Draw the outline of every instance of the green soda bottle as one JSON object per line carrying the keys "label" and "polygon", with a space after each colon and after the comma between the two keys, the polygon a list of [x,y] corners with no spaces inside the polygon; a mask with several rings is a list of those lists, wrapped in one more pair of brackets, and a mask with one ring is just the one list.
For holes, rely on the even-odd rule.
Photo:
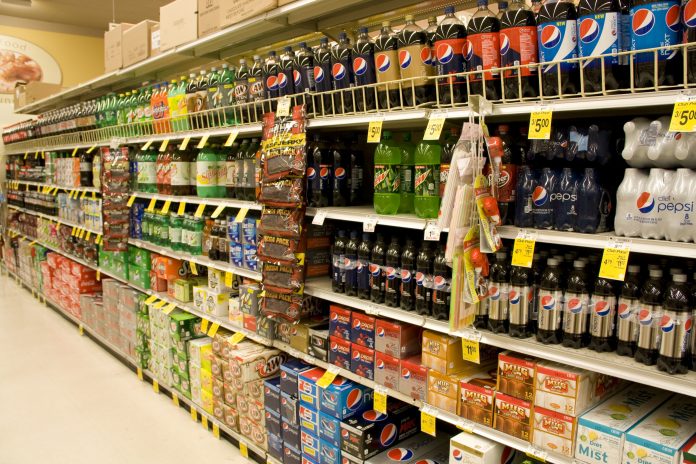
{"label": "green soda bottle", "polygon": [[115,105],[116,113],[116,124],[120,126],[127,124],[127,100],[125,94],[122,93],[118,95],[118,99]]}
{"label": "green soda bottle", "polygon": [[191,228],[189,248],[189,253],[195,255],[202,255],[202,243],[204,223],[204,218],[197,218],[193,217],[191,223]]}
{"label": "green soda bottle", "polygon": [[176,213],[171,211],[169,218],[169,229],[168,233],[169,237],[169,242],[168,246],[174,251],[181,251],[182,229],[182,225],[183,219]]}
{"label": "green soda bottle", "polygon": [[190,215],[185,213],[182,218],[181,225],[181,239],[179,251],[186,253],[190,253],[189,244],[191,241],[190,234],[191,236],[191,219]]}
{"label": "green soda bottle", "polygon": [[416,216],[420,218],[438,218],[440,203],[440,191],[439,187],[440,173],[441,147],[438,141],[423,141],[416,147],[415,158],[415,198],[414,203]]}
{"label": "green soda bottle", "polygon": [[218,197],[218,164],[220,156],[213,147],[208,146],[200,150],[198,154],[196,162],[196,192],[199,197],[210,198]]}
{"label": "green soda bottle", "polygon": [[400,168],[400,200],[399,213],[410,214],[414,214],[414,201],[415,191],[414,187],[415,169],[415,144],[412,143],[411,133],[408,132],[403,134],[403,139],[401,144],[402,154],[402,158]]}
{"label": "green soda bottle", "polygon": [[190,126],[188,114],[187,89],[188,84],[186,76],[181,75],[179,85],[176,93],[178,98],[177,102],[178,108],[178,131],[185,131],[190,130]]}
{"label": "green soda bottle", "polygon": [[137,168],[137,187],[140,192],[157,193],[157,175],[156,170],[157,152],[152,149],[143,151],[142,149],[136,156]]}
{"label": "green soda bottle", "polygon": [[230,68],[228,64],[224,63],[220,72],[220,85],[222,89],[222,98],[221,107],[225,109],[225,125],[235,125],[236,123],[233,111],[231,107],[234,102],[234,90],[235,86],[234,84],[236,77],[236,71],[234,67]]}
{"label": "green soda bottle", "polygon": [[400,203],[400,168],[402,157],[402,150],[392,138],[391,132],[385,131],[382,135],[382,139],[375,150],[374,161],[374,207],[377,214],[398,214]]}

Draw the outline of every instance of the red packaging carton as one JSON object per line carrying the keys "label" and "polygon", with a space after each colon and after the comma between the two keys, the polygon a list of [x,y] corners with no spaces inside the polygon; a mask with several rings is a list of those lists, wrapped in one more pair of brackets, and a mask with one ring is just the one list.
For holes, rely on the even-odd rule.
{"label": "red packaging carton", "polygon": [[421,349],[421,328],[413,325],[379,319],[375,320],[375,349],[398,359],[404,359],[420,353]]}

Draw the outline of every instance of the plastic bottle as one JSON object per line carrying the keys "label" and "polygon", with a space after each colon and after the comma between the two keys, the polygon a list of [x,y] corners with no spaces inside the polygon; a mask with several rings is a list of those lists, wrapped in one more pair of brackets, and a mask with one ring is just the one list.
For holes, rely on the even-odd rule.
{"label": "plastic bottle", "polygon": [[[443,76],[451,74],[462,73],[466,68],[466,63],[462,52],[465,48],[467,34],[466,27],[454,14],[454,6],[449,6],[444,9],[445,16],[437,26],[433,45],[437,62],[437,74]],[[465,78],[460,76],[446,78],[437,80],[439,102],[446,105],[452,102],[461,102],[465,100],[467,94]]]}
{"label": "plastic bottle", "polygon": [[451,287],[451,270],[447,264],[444,244],[440,244],[434,258],[433,269],[432,315],[435,319],[442,320],[449,320]]}
{"label": "plastic bottle", "polygon": [[507,1],[499,1],[498,4],[498,12],[496,16],[500,20],[504,13],[508,11],[509,5]]}
{"label": "plastic bottle", "polygon": [[399,307],[401,281],[399,264],[401,252],[400,247],[399,240],[397,235],[393,235],[386,252],[386,267],[385,271],[386,275],[385,288],[385,305],[391,307]]}
{"label": "plastic bottle", "polygon": [[515,192],[516,201],[515,206],[515,213],[514,226],[526,228],[534,226],[534,220],[533,211],[534,207],[533,198],[537,182],[534,173],[528,165],[522,165],[519,169]]}
{"label": "plastic bottle", "polygon": [[169,230],[168,234],[169,238],[169,247],[174,251],[182,251],[182,217],[175,212],[171,212],[169,222]]}
{"label": "plastic bottle", "polygon": [[648,280],[644,284],[641,290],[640,307],[636,316],[639,324],[636,350],[634,356],[635,360],[646,365],[654,365],[657,359],[660,342],[660,331],[658,324],[662,316],[662,303],[663,297],[662,270],[658,269],[650,269]]}
{"label": "plastic bottle", "polygon": [[217,196],[218,191],[217,184],[218,156],[212,146],[207,146],[199,151],[196,162],[196,192],[197,196],[207,198],[213,198]]}
{"label": "plastic bottle", "polygon": [[179,86],[176,93],[181,96],[178,102],[179,107],[178,108],[179,119],[178,130],[183,131],[189,130],[192,126],[188,109],[188,97],[187,90],[189,86],[186,76],[182,75],[179,80]]}
{"label": "plastic bottle", "polygon": [[[217,109],[222,107],[223,90],[220,86],[220,82],[221,74],[216,67],[212,67],[210,71],[207,75],[206,102],[206,107],[209,109]],[[213,118],[217,119],[218,114],[214,114]]]}
{"label": "plastic bottle", "polygon": [[[681,43],[691,43],[696,42],[696,22],[694,19],[694,3],[690,0],[682,0],[681,5],[681,18],[682,38]],[[687,71],[687,78],[689,83],[694,83],[696,80],[696,47],[690,47],[683,50],[687,55],[687,61],[689,64]],[[696,355],[696,351],[692,354]]]}
{"label": "plastic bottle", "polygon": [[92,168],[92,175],[93,185],[96,189],[101,190],[101,173],[102,169],[101,162],[101,156],[98,150],[93,157]]}
{"label": "plastic bottle", "polygon": [[347,145],[350,153],[350,172],[351,176],[350,193],[350,205],[362,205],[363,199],[366,195],[364,187],[364,166],[363,168],[364,157],[355,139],[355,138],[349,140]]}
{"label": "plastic bottle", "polygon": [[345,251],[344,265],[345,283],[345,292],[347,296],[357,296],[358,292],[358,273],[357,265],[358,259],[358,232],[354,230],[350,232],[350,238],[346,244]]}
{"label": "plastic bottle", "polygon": [[415,175],[415,151],[416,147],[411,140],[411,133],[407,132],[403,134],[403,139],[401,144],[402,154],[400,168],[400,201],[398,213],[409,214],[414,214],[414,205],[415,189],[414,185]]}
{"label": "plastic bottle", "polygon": [[172,158],[173,146],[169,146],[162,154],[162,189],[161,193],[168,195],[172,195],[171,182],[171,173],[172,175],[171,166]]}
{"label": "plastic bottle", "polygon": [[229,198],[235,198],[236,194],[238,173],[237,172],[237,158],[240,148],[240,142],[235,141],[229,149],[228,149],[226,157],[226,179],[225,183],[226,189],[226,196]]}
{"label": "plastic bottle", "polygon": [[[236,105],[242,105],[248,102],[250,96],[248,83],[249,75],[249,69],[246,59],[239,59],[239,67],[234,80],[234,101]],[[245,107],[241,107],[242,114],[244,113]]]}
{"label": "plastic bottle", "polygon": [[[200,70],[199,73],[196,84],[196,98],[195,102],[196,108],[196,112],[204,112],[208,110],[207,104],[208,88],[208,81],[205,70]],[[198,114],[196,119],[199,128],[206,128],[210,126],[209,115],[208,113]]]}
{"label": "plastic bottle", "polygon": [[229,246],[230,242],[227,235],[228,223],[225,219],[220,219],[220,225],[219,234],[217,242],[218,246],[218,261],[221,261],[229,263],[230,259]]}
{"label": "plastic bottle", "polygon": [[218,166],[217,173],[217,178],[216,197],[223,198],[226,196],[227,167],[226,158],[226,153],[222,149],[221,145],[213,145],[213,148],[216,154],[218,159],[217,166]]}
{"label": "plastic bottle", "polygon": [[433,274],[433,256],[432,249],[429,242],[423,242],[418,252],[416,260],[416,286],[415,299],[416,313],[420,315],[429,316],[432,314],[432,310]]}
{"label": "plastic bottle", "polygon": [[247,99],[248,102],[255,102],[263,100],[267,98],[266,93],[266,89],[263,76],[263,69],[264,65],[259,55],[253,55],[253,63],[249,69],[247,77],[248,98]]}
{"label": "plastic bottle", "polygon": [[[379,36],[375,39],[375,58],[376,78],[378,83],[382,83],[399,80],[400,78],[399,56],[397,50],[398,45],[396,34],[391,28],[391,23],[385,20],[382,24]],[[398,85],[378,85],[378,99],[379,109],[389,109],[401,107],[401,100]]]}
{"label": "plastic bottle", "polygon": [[558,181],[556,191],[552,193],[550,199],[553,210],[554,222],[553,227],[555,230],[568,231],[576,230],[576,226],[578,218],[578,208],[580,203],[585,201],[584,196],[580,199],[578,182],[571,168],[565,167],[562,171]]}
{"label": "plastic bottle", "polygon": [[370,270],[370,263],[372,248],[371,235],[368,233],[363,233],[361,242],[358,246],[357,253],[357,296],[361,299],[366,300],[370,300],[370,281],[371,277]]}
{"label": "plastic bottle", "polygon": [[509,321],[509,297],[510,289],[507,259],[507,254],[501,251],[495,252],[495,261],[490,270],[490,283],[488,295],[489,303],[488,329],[494,333],[507,333]]}
{"label": "plastic bottle", "polygon": [[696,173],[690,169],[681,168],[676,170],[676,174],[670,189],[670,200],[674,207],[672,210],[667,209],[664,219],[664,234],[666,239],[672,241],[688,242],[696,240],[696,225],[694,214],[696,211],[694,207],[694,198],[696,198]]}
{"label": "plastic bottle", "polygon": [[594,233],[608,228],[606,222],[611,210],[611,200],[609,195],[601,185],[596,170],[592,168],[585,168],[584,175],[579,185],[579,192],[583,201],[577,203],[577,217],[575,231],[583,233]]}
{"label": "plastic bottle", "polygon": [[262,67],[262,72],[266,95],[266,98],[277,98],[279,95],[278,76],[280,68],[275,51],[270,51],[268,57]]}
{"label": "plastic bottle", "polygon": [[348,206],[350,203],[351,178],[349,157],[340,138],[336,138],[332,144],[329,150],[331,158],[331,172],[333,176],[332,183],[332,206]]}
{"label": "plastic bottle", "polygon": [[84,150],[80,156],[79,168],[80,170],[80,186],[87,187],[91,187],[93,182],[92,181],[92,156]]}
{"label": "plastic bottle", "polygon": [[554,225],[554,215],[553,204],[551,200],[552,194],[556,192],[557,186],[557,177],[554,171],[550,168],[543,168],[536,187],[534,189],[532,197],[534,224],[536,228],[543,229],[552,229]]}
{"label": "plastic bottle", "polygon": [[345,276],[344,261],[346,249],[346,235],[344,230],[338,230],[332,249],[332,291],[336,293],[345,293]]}
{"label": "plastic bottle", "polygon": [[692,313],[690,302],[691,291],[687,284],[687,278],[685,274],[673,274],[672,283],[666,288],[663,306],[663,313],[659,323],[661,334],[657,364],[658,369],[673,374],[686,374],[689,368],[691,343]]}
{"label": "plastic bottle", "polygon": [[[350,89],[354,84],[352,47],[346,33],[341,31],[338,36],[338,44],[332,50],[332,74],[333,86],[335,90],[346,89]],[[343,92],[335,95],[335,101],[340,107],[338,112],[343,113],[353,112],[355,107],[352,92],[347,90]]]}
{"label": "plastic bottle", "polygon": [[286,46],[279,58],[278,63],[278,73],[277,77],[279,96],[286,96],[295,94],[294,78],[295,56],[290,46]]}
{"label": "plastic bottle", "polygon": [[396,214],[400,206],[400,169],[402,154],[401,149],[392,138],[392,134],[388,131],[384,131],[374,154],[374,207],[377,214]]}
{"label": "plastic bottle", "polygon": [[402,94],[404,105],[409,107],[420,105],[433,100],[433,81],[426,78],[435,74],[432,64],[431,49],[425,32],[416,24],[412,15],[405,15],[406,24],[397,36],[400,71],[400,79],[413,79],[403,83],[403,89]]}
{"label": "plastic bottle", "polygon": [[367,27],[359,27],[358,34],[352,53],[352,71],[354,75],[355,86],[359,89],[355,92],[355,102],[357,111],[361,112],[375,109],[375,87],[360,89],[359,87],[376,83],[375,58],[375,46],[369,36]]}
{"label": "plastic bottle", "polygon": [[236,180],[235,197],[237,199],[243,200],[245,192],[244,190],[246,181],[245,174],[245,157],[250,145],[250,139],[244,139],[241,143],[235,161]]}
{"label": "plastic bottle", "polygon": [[210,234],[210,239],[207,252],[209,259],[215,261],[219,260],[218,247],[218,242],[220,234],[221,225],[219,219],[213,221],[213,225]]}
{"label": "plastic bottle", "polygon": [[589,328],[590,338],[589,348],[598,352],[603,352],[614,351],[616,346],[616,339],[614,334],[617,302],[616,292],[611,280],[601,277],[597,277],[594,284],[594,291],[591,304],[590,313],[590,324]]}
{"label": "plastic bottle", "polygon": [[617,308],[617,326],[616,330],[617,338],[617,347],[616,351],[618,355],[633,357],[635,352],[638,334],[638,327],[637,314],[639,309],[638,304],[641,292],[640,277],[640,266],[636,265],[629,265],[626,278],[623,284],[619,298]]}
{"label": "plastic bottle", "polygon": [[645,238],[662,239],[665,235],[667,223],[666,218],[666,213],[660,209],[664,204],[661,199],[668,196],[674,181],[675,171],[653,168],[650,172],[647,183],[643,192],[639,194],[636,203],[639,214],[638,220],[641,224],[641,237]]}
{"label": "plastic bottle", "polygon": [[[309,143],[307,151],[308,164],[307,169],[307,193],[309,206],[314,207],[323,207],[330,206],[333,199],[332,190],[331,173],[332,165],[331,154],[327,143],[321,139],[320,135],[315,133],[313,136],[313,141]],[[320,175],[324,170],[324,176]]]}
{"label": "plastic bottle", "polygon": [[404,310],[411,311],[415,311],[415,295],[417,283],[416,282],[416,255],[417,253],[413,239],[407,237],[405,246],[403,249],[400,259],[401,267],[400,304],[400,308]]}
{"label": "plastic bottle", "polygon": [[469,77],[471,94],[483,95],[487,100],[498,100],[501,96],[499,67],[500,69],[500,49],[499,40],[500,22],[493,12],[488,8],[488,0],[477,0],[477,10],[467,25],[467,32],[468,38],[465,55],[469,71],[488,71],[483,73],[474,74]]}
{"label": "plastic bottle", "polygon": [[442,148],[438,141],[423,141],[416,147],[415,158],[415,178],[414,187],[415,191],[414,204],[414,210],[417,217],[422,218],[438,218],[440,203],[440,189],[439,185],[440,177],[440,165]]}
{"label": "plastic bottle", "polygon": [[578,6],[578,49],[580,57],[589,57],[603,55],[611,55],[604,58],[604,67],[602,68],[600,59],[595,59],[582,62],[581,71],[583,75],[584,88],[585,92],[601,92],[603,88],[602,81],[604,80],[604,90],[615,90],[619,88],[625,88],[626,78],[626,67],[622,65],[620,57],[615,54],[622,51],[621,8],[618,0],[600,1],[594,0],[581,0]]}
{"label": "plastic bottle", "polygon": [[[328,37],[320,37],[320,45],[316,50],[314,56],[314,80],[316,93],[327,92],[333,90],[332,75],[332,57],[331,50],[328,44]],[[323,95],[319,104],[318,100],[316,110],[318,115],[323,116],[334,114],[333,104],[334,100],[331,95]],[[340,112],[337,108],[336,112]]]}
{"label": "plastic bottle", "polygon": [[186,100],[187,112],[190,116],[191,124],[192,129],[198,129],[199,125],[197,119],[198,115],[193,115],[197,110],[198,105],[197,104],[198,90],[197,83],[198,85],[198,80],[195,73],[190,73],[188,80],[186,83],[186,89],[185,96]]}
{"label": "plastic bottle", "polygon": [[[641,232],[641,222],[638,221],[642,215],[638,207],[637,200],[640,200],[642,192],[645,192],[648,179],[646,173],[638,169],[632,168],[627,168],[624,172],[624,178],[618,188],[616,196],[616,213],[614,223],[616,235],[632,237],[640,236]],[[641,204],[641,208],[646,200],[646,199],[641,199]]]}
{"label": "plastic bottle", "polygon": [[[236,104],[235,95],[236,71],[234,67],[230,67],[227,63],[223,63],[222,68],[220,72],[219,85],[221,89],[221,101],[217,102],[216,108],[223,108],[225,117],[222,123],[228,125],[232,125],[236,123],[234,111],[230,107],[234,104]],[[218,113],[216,117],[222,120],[222,115]]]}
{"label": "plastic bottle", "polygon": [[[537,17],[537,33],[539,48],[539,60],[542,65],[542,87],[541,91],[543,96],[552,97],[564,94],[575,94],[579,92],[578,62],[572,62],[548,64],[543,63],[577,58],[577,14],[574,4],[568,1],[558,1],[550,3],[545,3],[541,8]],[[558,79],[559,67],[561,75],[561,85],[559,89]]]}
{"label": "plastic bottle", "polygon": [[[295,54],[295,58],[294,85],[295,91],[298,93],[312,92],[315,90],[314,73],[314,55],[311,49],[307,46],[306,42],[299,42],[299,48]],[[308,106],[307,111],[310,115],[313,111]],[[309,98],[306,102],[311,103],[313,99]]]}
{"label": "plastic bottle", "polygon": [[249,147],[245,155],[244,162],[244,185],[244,200],[249,201],[256,201],[256,155],[259,149],[259,138],[252,138],[250,142]]}
{"label": "plastic bottle", "polygon": [[532,273],[529,268],[519,267],[512,267],[510,274],[510,288],[508,297],[509,301],[509,333],[511,337],[522,338],[526,338],[532,335],[530,324],[534,301],[534,289],[532,283]]}
{"label": "plastic bottle", "polygon": [[563,308],[562,305],[563,302],[564,292],[560,284],[562,273],[559,267],[559,261],[555,258],[548,258],[546,268],[541,275],[539,295],[537,300],[538,316],[538,326],[536,336],[537,341],[547,344],[556,344],[561,343],[562,333],[561,335]]}
{"label": "plastic bottle", "polygon": [[369,268],[370,276],[370,300],[375,303],[384,303],[385,293],[385,285],[386,275],[385,271],[386,261],[386,248],[382,234],[378,233],[376,236],[376,240],[371,251]]}
{"label": "plastic bottle", "polygon": [[137,156],[137,165],[138,171],[137,175],[138,181],[138,190],[142,192],[153,193],[157,193],[157,168],[156,163],[157,159],[157,155],[155,151],[150,149],[151,150],[141,150]]}

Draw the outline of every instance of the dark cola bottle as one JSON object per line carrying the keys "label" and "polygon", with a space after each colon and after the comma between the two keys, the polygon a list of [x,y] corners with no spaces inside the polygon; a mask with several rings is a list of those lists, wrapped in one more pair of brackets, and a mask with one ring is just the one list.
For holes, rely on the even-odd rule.
{"label": "dark cola bottle", "polygon": [[581,0],[578,6],[578,51],[580,57],[586,57],[604,55],[610,55],[603,58],[605,67],[602,67],[601,59],[594,59],[587,61],[583,61],[580,69],[583,74],[584,92],[602,92],[602,81],[606,90],[615,90],[625,86],[625,67],[621,63],[622,58],[616,54],[621,51],[621,7],[618,0]]}
{"label": "dark cola bottle", "polygon": [[534,14],[522,0],[512,0],[507,10],[501,15],[500,44],[501,65],[503,68],[513,66],[522,66],[518,69],[502,70],[504,98],[509,99],[530,98],[538,96],[537,62],[538,56],[536,22]]}
{"label": "dark cola bottle", "polygon": [[264,84],[267,98],[276,98],[279,96],[278,77],[279,71],[280,69],[275,51],[271,51],[262,68]]}
{"label": "dark cola bottle", "polygon": [[309,94],[315,92],[314,69],[314,52],[307,46],[306,42],[299,42],[299,48],[295,53],[295,62],[293,74],[293,85],[296,94],[304,94],[303,99],[298,100],[306,104],[306,114],[310,114],[314,113],[314,98]]}
{"label": "dark cola bottle", "polygon": [[418,106],[433,100],[433,81],[427,78],[434,74],[434,69],[432,65],[431,48],[425,31],[416,24],[412,15],[405,15],[406,23],[403,29],[397,34],[398,44],[398,55],[401,79],[406,81],[402,82],[402,92],[404,106]]}
{"label": "dark cola bottle", "polygon": [[482,95],[488,100],[499,100],[501,95],[500,84],[500,49],[499,40],[500,22],[496,16],[488,7],[488,0],[477,0],[478,9],[469,22],[467,28],[468,39],[465,54],[467,62],[468,71],[479,71],[469,76],[471,94]]}
{"label": "dark cola bottle", "polygon": [[[320,40],[320,45],[316,50],[314,56],[314,71],[313,75],[315,84],[316,93],[330,92],[333,88],[331,74],[332,70],[332,65],[331,50],[328,44],[328,38],[322,37]],[[323,95],[316,100],[317,106],[316,111],[319,116],[327,115],[333,113],[332,95]]]}
{"label": "dark cola bottle", "polygon": [[354,106],[353,97],[351,89],[354,85],[352,50],[350,41],[344,31],[339,34],[339,43],[333,48],[332,61],[332,72],[333,86],[335,90],[344,90],[343,92],[335,94],[334,101],[338,108],[338,112],[343,113],[349,113],[354,111]]}
{"label": "dark cola bottle", "polygon": [[[437,26],[434,39],[434,45],[437,61],[437,74],[441,76],[465,72],[465,61],[462,51],[466,45],[466,27],[454,14],[454,6],[445,7],[445,16]],[[437,79],[439,103],[444,104],[449,104],[453,102],[462,102],[466,100],[466,79],[462,76]]]}
{"label": "dark cola bottle", "polygon": [[[537,32],[542,78],[542,86],[541,93],[545,96],[558,96],[562,94],[575,94],[579,92],[579,78],[577,62],[568,62],[549,64],[544,63],[577,58],[577,13],[573,3],[566,1],[559,1],[551,3],[545,3],[541,8],[537,17]],[[558,75],[560,71],[561,84],[560,89],[558,83]]]}
{"label": "dark cola bottle", "polygon": [[[367,27],[361,27],[353,51],[353,64],[352,66],[356,87],[367,86],[376,83],[375,60],[375,46],[369,37]],[[356,107],[359,112],[375,109],[375,86],[357,90],[355,93],[355,101]]]}
{"label": "dark cola bottle", "polygon": [[[376,79],[378,83],[384,83],[399,80],[400,76],[397,47],[397,40],[395,32],[391,29],[390,22],[387,21],[382,23],[382,27],[379,35],[375,41],[375,59]],[[379,109],[390,109],[400,107],[401,103],[398,87],[396,84],[378,86],[378,103]]]}
{"label": "dark cola bottle", "polygon": [[295,56],[290,46],[284,48],[283,52],[279,58],[278,64],[279,68],[277,77],[277,81],[279,96],[288,96],[296,93],[294,86],[294,70]]}

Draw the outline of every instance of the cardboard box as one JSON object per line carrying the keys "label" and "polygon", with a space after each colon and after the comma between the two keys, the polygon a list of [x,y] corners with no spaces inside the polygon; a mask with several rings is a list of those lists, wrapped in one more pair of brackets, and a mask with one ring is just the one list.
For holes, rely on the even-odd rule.
{"label": "cardboard box", "polygon": [[684,464],[696,464],[696,436],[695,436],[683,447],[682,452]]}
{"label": "cardboard box", "polygon": [[122,35],[122,44],[123,64],[124,68],[146,59],[150,56],[152,32],[153,27],[158,26],[157,22],[148,20],[144,20],[124,31]]}
{"label": "cardboard box", "polygon": [[192,41],[198,39],[198,20],[197,16],[198,0],[177,0],[160,8],[160,45],[161,51],[165,51],[175,47]]}
{"label": "cardboard box", "polygon": [[109,31],[104,32],[104,60],[105,72],[109,72],[117,70],[123,67],[123,33],[132,27],[133,27],[133,24],[127,23],[123,23],[119,24],[115,24]]}
{"label": "cardboard box", "polygon": [[459,411],[460,387],[460,378],[456,375],[448,376],[432,369],[428,373],[428,382],[427,403],[445,411]]}
{"label": "cardboard box", "polygon": [[27,83],[22,83],[18,82],[15,86],[14,105],[15,110],[39,100],[50,96],[60,91],[62,87],[58,84],[51,84],[35,81]]}
{"label": "cardboard box", "polygon": [[365,464],[391,464],[395,462],[402,462],[408,464],[423,463],[428,464],[434,462],[445,462],[441,460],[433,461],[424,458],[430,457],[430,453],[439,449],[444,449],[446,452],[444,457],[447,458],[449,444],[447,438],[435,438],[424,433],[418,433],[389,449],[367,460]]}
{"label": "cardboard box", "polygon": [[158,56],[161,52],[161,35],[159,22],[151,28],[150,51],[150,56]]}
{"label": "cardboard box", "polygon": [[375,349],[379,351],[399,359],[404,359],[419,353],[421,349],[421,328],[417,326],[387,320],[377,319],[375,322]]}
{"label": "cardboard box", "polygon": [[532,443],[536,445],[541,449],[546,449],[572,458],[575,446],[575,440],[577,425],[577,418],[539,407],[535,407],[533,413],[533,423],[534,429],[532,435]]}
{"label": "cardboard box", "polygon": [[534,397],[534,385],[536,365],[536,359],[532,357],[520,355],[507,351],[499,354],[498,362],[497,385],[497,391],[515,397],[528,401],[533,401]]}
{"label": "cardboard box", "polygon": [[461,379],[460,386],[461,398],[459,415],[465,418],[492,428],[494,415],[494,405],[497,369],[495,365],[484,366],[477,372]]}
{"label": "cardboard box", "polygon": [[339,376],[325,389],[320,389],[320,409],[322,412],[341,420],[352,416],[373,406],[373,399],[372,390],[368,388]]}
{"label": "cardboard box", "polygon": [[309,433],[319,438],[319,426],[320,428],[319,412],[314,408],[308,406],[304,404],[300,403],[298,411],[299,415],[299,421],[300,427],[303,432]]}
{"label": "cardboard box", "polygon": [[419,355],[410,358],[401,360],[401,377],[399,381],[399,390],[400,392],[420,401],[425,401],[427,397],[427,382],[428,368],[421,364],[421,356]]}
{"label": "cardboard box", "polygon": [[351,342],[351,371],[359,376],[373,380],[374,378],[375,352],[374,350]]}
{"label": "cardboard box", "polygon": [[245,0],[218,0],[221,6],[220,15],[220,27],[221,29],[276,8],[278,4],[278,0],[259,0],[254,2],[250,2]]}
{"label": "cardboard box", "polygon": [[471,434],[466,432],[463,432],[450,439],[450,458],[448,462],[466,464],[499,464],[505,462],[509,462],[509,458],[512,454],[514,450],[502,444],[483,437]]}
{"label": "cardboard box", "polygon": [[346,464],[346,461],[341,454],[340,446],[338,446],[321,439],[320,442],[320,464]]}
{"label": "cardboard box", "polygon": [[373,349],[375,348],[375,317],[360,312],[354,311],[351,315],[351,333],[350,338],[352,343],[361,345]]}
{"label": "cardboard box", "polygon": [[375,350],[375,358],[374,381],[378,384],[394,390],[399,390],[400,366],[400,360],[398,359]]}
{"label": "cardboard box", "polygon": [[454,337],[427,330],[423,332],[422,358],[421,363],[430,369],[435,370],[443,374],[453,374],[460,371],[469,363],[463,359],[461,338]]}
{"label": "cardboard box", "polygon": [[219,0],[198,0],[198,37],[203,37],[219,30],[220,28],[220,17],[221,5]]}
{"label": "cardboard box", "polygon": [[528,401],[523,400],[497,392],[495,396],[495,407],[494,428],[502,432],[526,441],[530,441],[532,432],[532,403]]}

